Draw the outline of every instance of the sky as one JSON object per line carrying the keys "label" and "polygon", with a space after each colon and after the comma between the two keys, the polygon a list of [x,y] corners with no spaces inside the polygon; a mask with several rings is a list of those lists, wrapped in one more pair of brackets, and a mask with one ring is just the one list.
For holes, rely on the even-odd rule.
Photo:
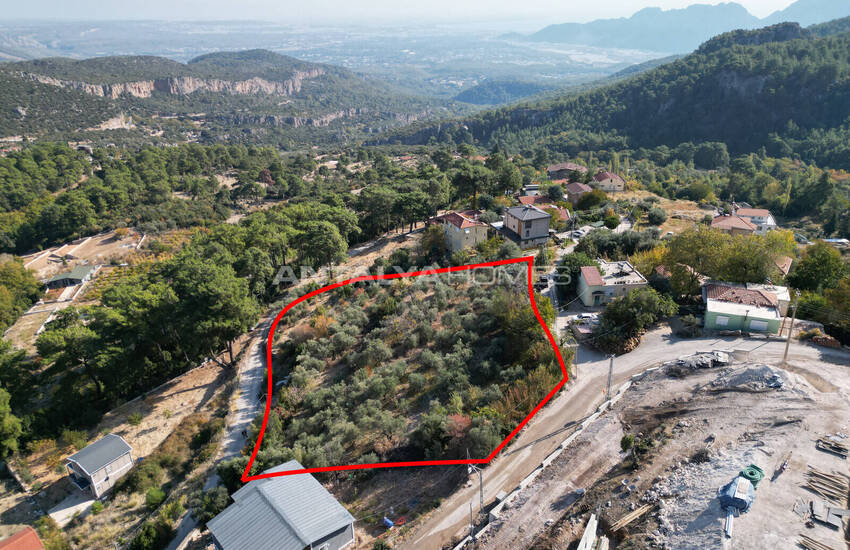
{"label": "sky", "polygon": [[[627,17],[644,7],[681,8],[694,3],[719,4],[722,0],[580,0],[305,0],[35,0],[1,0],[0,21],[11,19],[109,20],[120,19],[145,19],[190,20],[209,19],[262,20],[285,23],[358,22],[402,21],[408,23],[441,21],[528,19],[540,20],[551,19],[551,23],[582,22],[600,18]],[[736,0],[754,15],[764,17],[791,4],[793,0]]]}

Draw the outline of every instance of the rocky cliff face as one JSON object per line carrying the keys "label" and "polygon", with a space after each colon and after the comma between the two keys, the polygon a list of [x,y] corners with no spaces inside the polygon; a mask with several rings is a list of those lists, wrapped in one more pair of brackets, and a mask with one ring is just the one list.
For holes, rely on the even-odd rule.
{"label": "rocky cliff face", "polygon": [[276,127],[283,126],[291,126],[296,128],[309,126],[316,127],[324,127],[329,125],[334,121],[341,118],[349,118],[365,114],[369,111],[358,107],[335,111],[321,116],[311,117],[268,115],[234,114],[217,116],[216,119],[227,124],[243,126],[255,126],[259,125]]}
{"label": "rocky cliff face", "polygon": [[252,95],[261,94],[290,96],[300,91],[304,80],[315,78],[324,74],[324,69],[317,68],[306,71],[295,71],[291,77],[282,81],[271,81],[257,77],[246,80],[236,81],[190,77],[177,77],[112,84],[94,84],[77,81],[62,80],[48,76],[22,72],[21,76],[43,84],[79,90],[90,95],[115,99],[125,95],[140,98],[149,98],[154,91],[175,95],[187,95],[198,91],[239,95]]}

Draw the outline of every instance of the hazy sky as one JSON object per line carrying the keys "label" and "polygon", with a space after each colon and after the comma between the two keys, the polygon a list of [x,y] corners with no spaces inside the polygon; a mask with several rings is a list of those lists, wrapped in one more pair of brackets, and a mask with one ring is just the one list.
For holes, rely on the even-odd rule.
{"label": "hazy sky", "polygon": [[[339,22],[343,20],[357,21],[398,20],[410,23],[440,20],[488,20],[512,18],[531,19],[547,19],[551,17],[553,22],[580,22],[598,18],[629,16],[643,7],[680,8],[693,3],[719,4],[721,0],[569,0],[279,0],[1,0],[0,20],[25,18],[78,19],[240,19],[320,23],[324,21]],[[737,0],[755,15],[761,17],[788,6],[794,0]]]}

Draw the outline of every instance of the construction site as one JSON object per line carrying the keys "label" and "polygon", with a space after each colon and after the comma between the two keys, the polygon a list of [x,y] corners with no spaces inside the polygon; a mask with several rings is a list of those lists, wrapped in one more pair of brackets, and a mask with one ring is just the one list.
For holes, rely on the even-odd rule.
{"label": "construction site", "polygon": [[772,549],[843,550],[849,547],[848,520],[850,425],[850,362],[840,354],[821,354],[819,361],[792,359],[786,362],[754,352],[714,352],[684,357],[631,377],[599,415],[586,421],[530,483],[523,484],[491,509],[485,527],[463,545],[474,549],[547,548],[586,550],[659,548],[671,550],[724,549]]}

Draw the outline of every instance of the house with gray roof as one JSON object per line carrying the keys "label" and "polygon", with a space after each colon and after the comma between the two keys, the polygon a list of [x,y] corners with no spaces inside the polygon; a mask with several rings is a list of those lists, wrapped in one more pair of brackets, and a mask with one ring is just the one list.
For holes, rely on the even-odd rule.
{"label": "house with gray roof", "polygon": [[132,449],[122,437],[113,434],[109,434],[65,459],[65,464],[71,481],[83,491],[89,493],[95,498],[99,498],[116,484],[118,480],[129,472],[133,465]]}
{"label": "house with gray roof", "polygon": [[506,235],[518,243],[521,248],[529,248],[547,244],[549,238],[550,214],[532,205],[514,206],[506,210],[504,218],[504,227]]}
{"label": "house with gray roof", "polygon": [[[206,524],[213,537],[217,550],[338,550],[354,544],[354,519],[342,505],[310,474],[297,474],[251,481],[232,495],[234,503]],[[265,473],[304,469],[295,459],[281,465],[268,469]]]}
{"label": "house with gray roof", "polygon": [[59,288],[78,285],[90,279],[96,271],[96,266],[92,265],[78,265],[70,271],[55,275],[46,281],[45,284],[48,288]]}

